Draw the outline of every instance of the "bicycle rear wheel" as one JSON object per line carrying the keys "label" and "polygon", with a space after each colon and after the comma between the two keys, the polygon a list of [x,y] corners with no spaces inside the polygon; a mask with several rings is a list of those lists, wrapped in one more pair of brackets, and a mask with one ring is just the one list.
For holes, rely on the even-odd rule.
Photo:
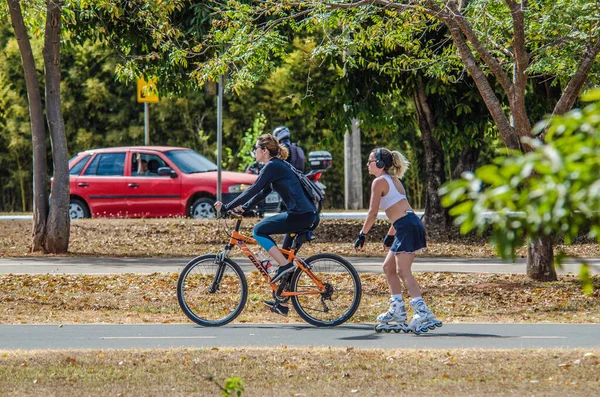
{"label": "bicycle rear wheel", "polygon": [[203,326],[221,326],[233,321],[242,311],[246,303],[248,291],[247,283],[244,273],[237,263],[228,258],[218,263],[216,254],[210,254],[195,258],[189,262],[180,274],[177,287],[177,295],[179,304],[186,316],[196,323]]}
{"label": "bicycle rear wheel", "polygon": [[[313,325],[322,327],[339,325],[351,318],[358,308],[362,294],[362,288],[359,276],[354,267],[346,259],[334,254],[317,254],[305,260],[313,272],[326,286],[326,291],[319,294],[309,294],[292,296],[292,303],[296,311],[302,319]],[[293,275],[290,281],[290,290],[299,292],[315,291],[319,289],[307,273],[298,268]]]}

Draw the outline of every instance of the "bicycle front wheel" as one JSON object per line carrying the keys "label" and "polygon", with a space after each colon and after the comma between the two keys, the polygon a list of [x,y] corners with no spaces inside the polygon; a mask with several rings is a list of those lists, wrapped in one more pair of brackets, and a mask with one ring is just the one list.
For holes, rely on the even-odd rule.
{"label": "bicycle front wheel", "polygon": [[299,268],[294,273],[290,282],[290,290],[301,293],[292,297],[293,306],[300,317],[307,322],[313,325],[322,327],[339,325],[351,318],[358,308],[362,294],[362,288],[359,276],[354,267],[346,259],[334,254],[317,254],[305,260],[314,275],[320,279],[325,285],[326,291],[316,294],[309,293],[318,290],[317,286],[308,274]]}
{"label": "bicycle front wheel", "polygon": [[210,254],[195,258],[188,263],[180,274],[177,287],[177,295],[179,304],[186,316],[196,323],[203,326],[221,326],[233,321],[242,311],[246,303],[248,291],[247,283],[244,273],[238,264],[228,258],[223,261],[217,261],[217,255]]}

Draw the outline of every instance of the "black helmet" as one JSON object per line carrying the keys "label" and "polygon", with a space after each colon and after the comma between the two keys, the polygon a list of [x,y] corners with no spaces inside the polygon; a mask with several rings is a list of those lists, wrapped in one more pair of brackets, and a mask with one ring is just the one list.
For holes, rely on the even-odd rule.
{"label": "black helmet", "polygon": [[290,133],[289,129],[285,126],[278,126],[273,130],[273,134],[276,139],[280,142],[283,140],[290,139]]}

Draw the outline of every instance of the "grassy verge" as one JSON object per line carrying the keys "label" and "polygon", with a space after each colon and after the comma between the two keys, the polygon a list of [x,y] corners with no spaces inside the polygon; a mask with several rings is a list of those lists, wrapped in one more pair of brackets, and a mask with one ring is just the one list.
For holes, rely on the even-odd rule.
{"label": "grassy verge", "polygon": [[[107,275],[0,275],[0,324],[50,323],[158,323],[189,322],[178,306],[176,295],[177,273],[142,275],[131,274]],[[576,276],[561,276],[558,281],[550,283],[535,282],[524,275],[429,273],[418,273],[417,277],[422,287],[425,299],[438,317],[445,322],[515,322],[600,323],[600,276],[593,276],[595,289],[592,295],[583,294]],[[236,321],[281,323],[302,322],[292,309],[287,318],[269,312],[261,301],[271,298],[270,293],[258,273],[248,274],[249,298],[245,310]],[[373,323],[377,314],[387,310],[389,293],[384,274],[362,274],[363,298],[359,309],[350,322]]]}
{"label": "grassy verge", "polygon": [[453,396],[476,395],[526,395],[545,396],[568,395],[597,395],[600,390],[600,350],[518,350],[496,351],[464,350],[398,350],[302,349],[280,347],[272,349],[191,349],[120,351],[25,352],[21,351],[0,352],[0,394],[4,396],[37,396],[60,395],[96,396],[100,395],[123,396],[129,395],[162,396],[219,395],[227,377],[240,377],[244,384],[244,396],[305,396],[328,395],[332,396],[413,395],[434,395]]}
{"label": "grassy verge", "polygon": [[[227,231],[233,227],[233,222],[202,221],[187,219],[89,219],[71,222],[69,255],[74,256],[162,257],[192,257],[222,249],[227,238]],[[361,220],[323,220],[315,232],[316,239],[302,248],[301,255],[306,256],[321,252],[330,252],[345,256],[356,256],[352,243],[362,224]],[[427,249],[419,253],[419,257],[449,257],[482,258],[496,257],[496,252],[483,238],[474,236],[430,236]],[[2,221],[0,231],[0,257],[16,257],[30,255],[32,221]],[[390,225],[379,220],[370,233],[365,250],[359,255],[382,257],[381,242]],[[579,257],[600,257],[600,245],[582,239],[581,243],[569,245],[557,245],[556,250],[565,252],[568,256]],[[249,234],[257,220],[252,218],[244,220],[242,231]],[[526,252],[524,248],[516,253],[522,257]]]}

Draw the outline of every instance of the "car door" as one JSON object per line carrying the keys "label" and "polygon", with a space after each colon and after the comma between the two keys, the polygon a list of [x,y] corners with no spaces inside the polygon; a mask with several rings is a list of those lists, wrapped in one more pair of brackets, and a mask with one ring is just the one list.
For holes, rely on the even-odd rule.
{"label": "car door", "polygon": [[[140,217],[147,216],[151,217],[176,216],[186,216],[183,212],[185,208],[181,203],[181,177],[172,175],[158,175],[158,170],[165,167],[172,168],[168,160],[156,152],[152,153],[140,151],[141,152],[130,152],[129,156],[131,167],[131,175],[127,177],[128,195],[128,208],[129,216],[134,217]],[[147,171],[138,170],[137,153],[139,153],[141,158],[147,165]]]}
{"label": "car door", "polygon": [[83,172],[77,177],[76,182],[78,191],[88,204],[92,217],[114,217],[125,216],[127,212],[127,201],[126,196],[128,191],[127,184],[127,179],[124,171],[125,167],[126,151],[121,152],[100,152],[95,154]]}

